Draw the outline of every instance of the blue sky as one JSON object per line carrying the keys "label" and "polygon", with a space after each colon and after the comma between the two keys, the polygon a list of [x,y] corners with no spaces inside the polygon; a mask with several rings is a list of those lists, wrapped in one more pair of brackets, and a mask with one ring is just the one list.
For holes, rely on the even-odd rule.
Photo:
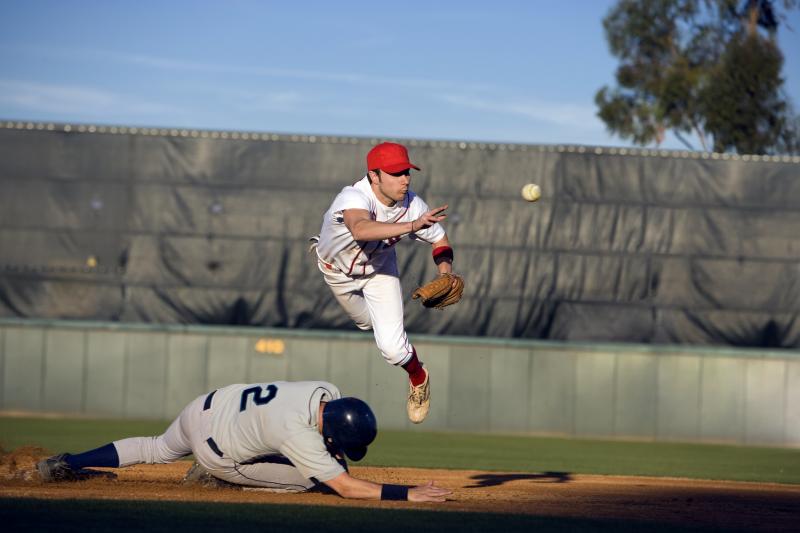
{"label": "blue sky", "polygon": [[[628,142],[609,135],[595,114],[594,93],[603,85],[612,83],[616,60],[609,54],[600,24],[614,0],[513,1],[325,2],[118,0],[93,1],[3,0],[0,4],[0,119],[271,132],[554,144],[629,146]],[[780,35],[787,92],[800,108],[800,12],[794,12]],[[663,147],[683,147],[670,137]]]}

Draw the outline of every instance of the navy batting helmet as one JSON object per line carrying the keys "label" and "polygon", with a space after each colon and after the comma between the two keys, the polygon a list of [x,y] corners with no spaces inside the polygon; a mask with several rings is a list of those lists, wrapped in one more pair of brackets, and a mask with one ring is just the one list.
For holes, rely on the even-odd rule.
{"label": "navy batting helmet", "polygon": [[323,425],[322,430],[326,445],[333,453],[344,452],[352,461],[358,461],[366,455],[368,446],[375,438],[377,434],[377,427],[375,415],[367,404],[358,398],[347,397],[329,402],[325,405],[323,412]]}

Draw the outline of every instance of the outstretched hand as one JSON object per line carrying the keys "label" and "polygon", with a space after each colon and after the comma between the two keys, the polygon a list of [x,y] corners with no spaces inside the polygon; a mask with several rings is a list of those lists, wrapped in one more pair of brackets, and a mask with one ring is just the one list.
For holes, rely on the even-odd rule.
{"label": "outstretched hand", "polygon": [[414,232],[429,228],[436,223],[443,221],[447,216],[444,212],[448,207],[448,205],[443,205],[430,210],[422,215],[417,219],[412,222],[412,232]]}
{"label": "outstretched hand", "polygon": [[417,502],[442,502],[446,501],[446,496],[452,494],[452,491],[448,489],[434,485],[433,481],[429,481],[427,484],[414,487],[409,489],[408,494],[408,501]]}

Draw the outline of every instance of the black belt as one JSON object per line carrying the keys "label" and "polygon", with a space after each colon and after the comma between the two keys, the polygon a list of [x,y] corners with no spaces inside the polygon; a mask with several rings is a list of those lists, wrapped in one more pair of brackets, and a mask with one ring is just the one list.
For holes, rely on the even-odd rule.
{"label": "black belt", "polygon": [[259,464],[261,463],[280,464],[290,466],[294,466],[290,460],[284,456],[279,454],[266,454],[268,455],[257,456],[249,460],[241,462],[240,464],[245,465]]}
{"label": "black belt", "polygon": [[[241,462],[242,465],[249,465],[261,463],[281,464],[289,466],[294,466],[290,460],[284,456],[279,454],[267,454],[269,455],[258,456],[246,461]],[[209,437],[206,442],[212,451],[220,457],[225,456],[219,448],[213,438]]]}

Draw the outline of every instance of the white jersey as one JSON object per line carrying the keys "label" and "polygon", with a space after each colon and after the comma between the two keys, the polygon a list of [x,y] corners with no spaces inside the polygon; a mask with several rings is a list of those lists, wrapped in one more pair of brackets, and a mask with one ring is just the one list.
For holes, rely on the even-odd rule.
{"label": "white jersey", "polygon": [[[379,201],[372,190],[368,176],[352,185],[345,187],[336,197],[324,216],[317,249],[317,254],[322,262],[332,266],[348,276],[365,276],[376,272],[398,275],[394,245],[401,240],[402,236],[395,237],[379,241],[355,241],[351,233],[345,224],[342,212],[347,209],[360,209],[368,211],[372,219],[379,222],[404,223],[414,221],[430,209],[428,205],[410,189],[403,200],[390,207]],[[412,239],[419,239],[429,243],[437,242],[445,236],[445,230],[437,223],[430,227],[407,235]]]}
{"label": "white jersey", "polygon": [[240,463],[246,463],[261,457],[281,454],[288,458],[305,478],[314,478],[321,482],[331,480],[345,471],[327,450],[322,436],[318,430],[318,410],[320,403],[339,399],[341,394],[337,387],[327,382],[318,381],[290,382],[279,381],[271,383],[231,385],[217,390],[212,399],[213,410],[211,425],[211,436],[224,455]]}

